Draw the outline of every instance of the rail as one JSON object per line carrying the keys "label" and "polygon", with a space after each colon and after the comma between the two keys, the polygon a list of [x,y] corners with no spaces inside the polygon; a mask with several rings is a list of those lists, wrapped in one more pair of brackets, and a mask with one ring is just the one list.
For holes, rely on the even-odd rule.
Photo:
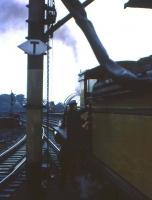
{"label": "rail", "polygon": [[[26,135],[23,136],[23,137],[12,146],[8,149],[2,153],[0,155],[0,194],[1,198],[3,199],[2,195],[3,196],[5,197],[6,193],[6,191],[11,191],[11,189],[9,190],[11,183],[12,183],[20,177],[20,175],[23,171],[25,165],[26,159],[26,146],[25,148]],[[10,195],[9,193],[11,192],[7,192],[8,197]],[[18,184],[17,188],[21,185],[19,184]]]}
{"label": "rail", "polygon": [[25,156],[14,168],[6,177],[5,175],[5,179],[4,177],[0,182],[0,187],[1,189],[6,186],[11,179],[15,177],[16,177],[16,175],[21,171],[19,170],[23,170],[22,169],[25,164],[26,160]]}
{"label": "rail", "polygon": [[49,145],[59,152],[61,149],[62,148],[59,148],[54,142],[53,143],[51,139],[47,138],[46,134],[44,134],[44,140],[48,142]]}
{"label": "rail", "polygon": [[[26,140],[26,135],[23,136],[23,137],[7,150],[0,154],[0,198],[1,200],[1,196],[6,195],[6,193],[11,195],[12,192],[9,192],[15,189],[10,189],[12,184],[16,182],[15,181],[19,182],[21,181],[18,181],[20,176],[21,177],[24,171],[25,174],[25,168],[24,168],[26,161],[26,148],[25,144]],[[61,119],[62,114],[55,114],[56,117],[54,118],[58,117],[58,121],[57,119],[51,119],[50,123],[50,127],[47,127],[44,123],[42,127],[43,128],[43,132],[42,136],[44,140],[49,146],[50,147],[55,150],[56,154],[58,154],[60,150],[60,145],[58,145],[52,138],[54,137],[55,129],[52,127],[56,125],[57,126],[59,119]],[[49,130],[52,134],[49,133],[49,137],[53,137],[51,138],[47,138],[47,135],[45,130]],[[17,188],[14,190],[17,190],[20,186],[20,184],[18,184]],[[26,179],[26,175],[24,175],[24,182]],[[50,152],[49,152],[50,154],[52,153]]]}
{"label": "rail", "polygon": [[7,155],[8,157],[9,153],[11,153],[15,150],[22,144],[24,143],[26,139],[26,135],[24,136],[16,143],[8,149],[2,153],[0,155],[0,160],[1,162],[3,158],[4,159]]}

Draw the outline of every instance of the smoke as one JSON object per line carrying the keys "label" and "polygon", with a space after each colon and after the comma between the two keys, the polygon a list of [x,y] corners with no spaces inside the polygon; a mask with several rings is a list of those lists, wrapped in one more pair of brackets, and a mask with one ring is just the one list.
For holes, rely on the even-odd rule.
{"label": "smoke", "polygon": [[77,53],[77,43],[75,39],[74,40],[74,36],[72,36],[72,34],[70,30],[67,25],[64,25],[64,26],[57,30],[54,34],[54,39],[62,41],[63,43],[64,44],[72,48],[75,59],[76,61],[78,56]]}
{"label": "smoke", "polygon": [[[15,30],[20,29],[24,29],[25,27],[25,20],[27,19],[28,11],[28,10],[25,5],[25,0],[24,1],[14,0],[0,0],[0,33],[4,33],[9,31],[11,29]],[[55,39],[62,41],[65,45],[66,45],[72,48],[74,55],[74,56],[77,61],[77,54],[76,41],[72,35],[71,30],[70,32],[69,28],[65,25],[62,27],[54,33]]]}
{"label": "smoke", "polygon": [[25,21],[27,17],[27,14],[28,10],[23,3],[22,1],[22,3],[16,0],[0,0],[0,33],[2,33],[10,30],[11,29],[15,29],[13,30],[25,28]]}

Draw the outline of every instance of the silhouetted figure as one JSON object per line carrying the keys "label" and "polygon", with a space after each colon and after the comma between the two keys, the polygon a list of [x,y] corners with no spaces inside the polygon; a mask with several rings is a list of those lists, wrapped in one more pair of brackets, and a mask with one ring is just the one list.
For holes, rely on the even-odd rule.
{"label": "silhouetted figure", "polygon": [[80,115],[80,113],[77,109],[77,104],[75,100],[73,100],[68,104],[68,108],[65,111],[63,119],[63,123],[62,123],[61,127],[66,129],[67,135],[67,139],[63,145],[61,149],[60,158],[62,168],[61,177],[63,187],[66,180],[67,179],[73,180],[73,177],[80,173],[80,169],[81,163],[80,165],[81,159],[81,150],[82,144],[81,146],[82,127],[82,123]]}

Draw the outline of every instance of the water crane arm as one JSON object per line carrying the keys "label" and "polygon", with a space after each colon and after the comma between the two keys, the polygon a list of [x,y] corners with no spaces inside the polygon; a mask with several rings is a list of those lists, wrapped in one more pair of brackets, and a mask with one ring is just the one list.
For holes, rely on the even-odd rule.
{"label": "water crane arm", "polygon": [[63,3],[67,8],[71,14],[74,18],[77,24],[83,32],[87,39],[97,59],[100,64],[108,73],[113,79],[120,83],[128,86],[129,87],[139,87],[146,84],[146,85],[150,83],[152,84],[152,77],[140,78],[138,77],[136,73],[134,73],[127,69],[119,65],[111,59],[110,58],[104,47],[101,42],[95,30],[93,25],[89,19],[88,20],[87,15],[81,3],[77,0],[62,0]]}

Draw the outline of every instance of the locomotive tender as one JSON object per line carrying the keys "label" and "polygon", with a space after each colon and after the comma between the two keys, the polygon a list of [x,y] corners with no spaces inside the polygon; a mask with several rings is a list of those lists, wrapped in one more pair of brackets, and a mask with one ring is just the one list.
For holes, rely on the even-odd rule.
{"label": "locomotive tender", "polygon": [[[92,149],[93,163],[97,163],[98,167],[98,171],[100,174],[100,170],[105,172],[106,177],[108,177],[122,190],[124,190],[132,195],[134,199],[147,199],[145,196],[152,198],[152,175],[151,142],[152,136],[151,132],[152,128],[152,93],[151,89],[128,88],[125,86],[118,83],[109,77],[107,73],[99,65],[98,67],[88,70],[80,74],[79,77],[81,92],[80,96],[81,107],[85,107],[89,103],[90,107],[91,123]],[[140,65],[140,62],[121,62],[121,65],[128,67],[130,67],[132,63],[133,70]],[[138,68],[138,74],[147,73],[152,73],[152,64],[150,69],[148,66],[148,70],[141,73],[143,67]]]}

